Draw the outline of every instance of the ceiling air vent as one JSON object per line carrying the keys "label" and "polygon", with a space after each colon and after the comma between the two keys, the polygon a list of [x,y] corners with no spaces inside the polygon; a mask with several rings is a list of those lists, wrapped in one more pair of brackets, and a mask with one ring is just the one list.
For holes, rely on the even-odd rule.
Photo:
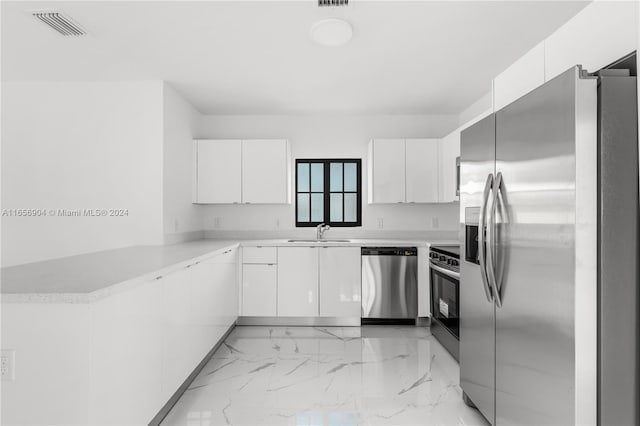
{"label": "ceiling air vent", "polygon": [[35,17],[49,26],[64,36],[79,36],[88,34],[81,26],[68,16],[63,13],[64,12],[58,11],[47,10],[45,11],[32,11],[31,14]]}
{"label": "ceiling air vent", "polygon": [[319,7],[332,6],[347,6],[348,4],[348,0],[318,0],[318,5]]}

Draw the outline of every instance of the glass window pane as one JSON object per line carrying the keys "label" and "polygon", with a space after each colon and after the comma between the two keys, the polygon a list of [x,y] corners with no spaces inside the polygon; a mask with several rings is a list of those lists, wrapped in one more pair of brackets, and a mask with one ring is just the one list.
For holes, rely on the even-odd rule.
{"label": "glass window pane", "polygon": [[316,192],[322,192],[324,187],[324,173],[323,169],[325,164],[319,163],[311,163],[311,191]]}
{"label": "glass window pane", "polygon": [[298,222],[309,222],[309,194],[298,194],[297,198],[298,218]]}
{"label": "glass window pane", "polygon": [[357,194],[344,194],[344,222],[357,222]]}
{"label": "glass window pane", "polygon": [[324,222],[324,194],[311,194],[311,222]]}
{"label": "glass window pane", "polygon": [[342,198],[343,194],[330,194],[330,221],[335,222],[343,222],[342,207]]}
{"label": "glass window pane", "polygon": [[342,186],[342,163],[330,163],[330,192],[339,192],[343,191]]}
{"label": "glass window pane", "polygon": [[309,192],[309,163],[298,163],[298,173],[297,192]]}
{"label": "glass window pane", "polygon": [[344,163],[344,191],[357,191],[357,163]]}

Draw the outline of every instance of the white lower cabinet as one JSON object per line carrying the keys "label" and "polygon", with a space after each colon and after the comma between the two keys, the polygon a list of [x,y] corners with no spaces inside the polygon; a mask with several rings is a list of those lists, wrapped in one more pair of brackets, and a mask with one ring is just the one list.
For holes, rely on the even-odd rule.
{"label": "white lower cabinet", "polygon": [[193,302],[194,309],[197,309],[200,323],[204,325],[202,332],[206,343],[203,349],[205,355],[212,347],[208,342],[218,341],[235,321],[238,315],[238,288],[237,281],[238,271],[237,267],[238,249],[234,248],[210,259],[205,260],[191,268],[193,276],[198,277],[196,281],[202,290],[193,294],[196,298]]}
{"label": "white lower cabinet", "polygon": [[[271,248],[243,247],[243,276],[241,317],[322,317],[359,318],[361,314],[361,247],[321,247],[315,246],[295,247],[277,247],[277,253],[267,253]],[[250,262],[266,262],[276,261],[271,264]]]}
{"label": "white lower cabinet", "polygon": [[242,275],[242,316],[276,316],[277,290],[277,266],[274,264],[244,264]]}
{"label": "white lower cabinet", "polygon": [[320,293],[319,312],[320,316],[335,317],[361,317],[361,247],[321,247],[319,251],[319,288]]}
{"label": "white lower cabinet", "polygon": [[277,315],[281,317],[291,316],[298,317],[313,317],[318,316],[318,247],[278,247],[278,270],[277,279],[278,283],[277,306]]}
{"label": "white lower cabinet", "polygon": [[164,351],[165,356],[163,366],[164,399],[168,399],[183,382],[197,364],[197,351],[195,347],[198,333],[197,327],[193,327],[196,317],[192,304],[195,290],[190,269],[183,269],[166,275],[160,280],[163,286],[164,338]]}

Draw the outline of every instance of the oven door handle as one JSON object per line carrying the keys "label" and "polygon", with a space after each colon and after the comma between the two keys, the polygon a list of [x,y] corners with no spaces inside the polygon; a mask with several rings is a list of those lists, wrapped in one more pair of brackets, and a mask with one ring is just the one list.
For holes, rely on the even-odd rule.
{"label": "oven door handle", "polygon": [[460,274],[454,271],[449,270],[441,267],[437,265],[430,261],[430,268],[447,276],[454,279],[459,280],[460,276]]}

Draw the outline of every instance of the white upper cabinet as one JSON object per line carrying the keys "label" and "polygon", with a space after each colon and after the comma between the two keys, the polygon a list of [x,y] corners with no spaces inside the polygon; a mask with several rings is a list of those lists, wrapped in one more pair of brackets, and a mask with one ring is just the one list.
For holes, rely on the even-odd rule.
{"label": "white upper cabinet", "polygon": [[439,139],[405,139],[405,162],[406,166],[405,173],[406,202],[413,203],[433,203],[438,202],[438,160],[438,151]]}
{"label": "white upper cabinet", "polygon": [[541,42],[510,66],[494,79],[494,105],[496,111],[500,109],[545,83],[545,43]]}
{"label": "white upper cabinet", "polygon": [[439,141],[439,169],[438,192],[438,201],[442,203],[447,203],[456,201],[460,198],[456,195],[458,180],[457,159],[460,155],[460,132],[456,130]]}
{"label": "white upper cabinet", "polygon": [[580,64],[590,72],[594,72],[637,49],[638,15],[637,9],[639,6],[637,1],[594,1],[588,5],[554,33],[546,39],[545,67],[547,81],[560,74],[576,64]]}
{"label": "white upper cabinet", "polygon": [[242,140],[242,203],[286,204],[291,202],[291,168],[288,140],[276,139],[278,140]]}
{"label": "white upper cabinet", "polygon": [[361,317],[361,247],[324,247],[319,249],[319,268],[320,316],[333,317]]}
{"label": "white upper cabinet", "polygon": [[194,144],[195,168],[196,181],[194,190],[195,198],[194,203],[241,203],[241,177],[242,173],[241,164],[241,144],[236,140],[196,140]]}
{"label": "white upper cabinet", "polygon": [[287,316],[302,317],[313,317],[318,316],[318,247],[278,247],[277,298],[277,315],[281,317]]}
{"label": "white upper cabinet", "polygon": [[368,189],[368,203],[429,203],[438,201],[438,139],[373,139],[369,146]]}
{"label": "white upper cabinet", "polygon": [[405,144],[404,139],[376,139],[371,141],[369,149],[370,153],[369,166],[369,203],[401,203],[405,201]]}
{"label": "white upper cabinet", "polygon": [[275,140],[194,140],[194,203],[207,204],[235,204],[239,203],[274,204],[286,204],[291,202],[291,171],[290,150],[288,141],[283,139]]}

